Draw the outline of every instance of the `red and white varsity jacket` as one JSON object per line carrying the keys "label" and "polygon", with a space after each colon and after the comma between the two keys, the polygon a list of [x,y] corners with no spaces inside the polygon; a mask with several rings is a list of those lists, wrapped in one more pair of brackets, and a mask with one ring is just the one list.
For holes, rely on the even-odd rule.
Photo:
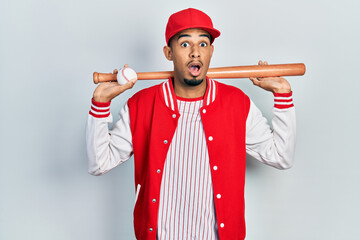
{"label": "red and white varsity jacket", "polygon": [[[275,102],[273,124],[273,131],[268,125],[266,119],[262,117],[261,113],[251,101],[240,89],[207,79],[208,85],[204,100],[204,104],[200,112],[206,138],[209,156],[214,195],[219,196],[214,199],[219,239],[245,239],[244,198],[244,192],[246,157],[246,153],[267,164],[280,169],[286,169],[292,165],[294,153],[296,129],[295,112],[292,102],[292,93],[286,94],[275,94]],[[101,175],[125,161],[133,154],[135,163],[135,180],[137,199],[134,211],[134,228],[137,239],[156,239],[159,205],[159,201],[152,201],[160,198],[160,189],[164,164],[170,144],[177,126],[179,116],[176,99],[171,80],[138,92],[128,100],[127,104],[120,112],[119,121],[114,124],[113,129],[109,131],[107,125],[113,120],[109,111],[110,103],[99,103],[93,102],[87,125],[87,150],[89,161],[89,172],[94,175]]]}

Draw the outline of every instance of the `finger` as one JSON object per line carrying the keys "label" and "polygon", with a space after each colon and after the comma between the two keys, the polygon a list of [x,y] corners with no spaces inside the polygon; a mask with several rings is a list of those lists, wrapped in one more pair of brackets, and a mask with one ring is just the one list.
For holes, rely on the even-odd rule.
{"label": "finger", "polygon": [[125,63],[124,68],[127,68],[128,66],[128,64],[126,64]]}
{"label": "finger", "polygon": [[253,83],[254,85],[259,86],[260,85],[260,81],[256,78],[255,77],[251,77],[250,79]]}
{"label": "finger", "polygon": [[259,81],[260,79],[256,77],[250,77],[249,79],[252,81]]}
{"label": "finger", "polygon": [[262,60],[259,60],[258,65],[263,65],[263,64]]}
{"label": "finger", "polygon": [[118,72],[117,68],[116,70],[115,68],[113,71],[113,74],[117,74]]}
{"label": "finger", "polygon": [[268,65],[268,62],[266,61],[265,60],[264,65]]}
{"label": "finger", "polygon": [[258,81],[260,81],[264,79],[265,78],[259,77],[250,77],[249,79],[253,81],[253,80]]}
{"label": "finger", "polygon": [[123,89],[123,91],[130,89],[134,86],[135,83],[131,81],[130,81],[124,85],[122,85]]}
{"label": "finger", "polygon": [[111,89],[111,96],[113,97],[117,96],[127,90],[133,87],[133,83],[129,82],[128,83],[124,85],[120,85],[118,84],[112,88]]}

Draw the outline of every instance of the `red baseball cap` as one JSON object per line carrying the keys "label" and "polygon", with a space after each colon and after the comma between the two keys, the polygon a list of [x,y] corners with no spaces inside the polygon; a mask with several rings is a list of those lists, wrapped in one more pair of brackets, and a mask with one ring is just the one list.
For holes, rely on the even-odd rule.
{"label": "red baseball cap", "polygon": [[211,45],[213,43],[214,39],[220,36],[220,31],[214,28],[213,29],[213,24],[211,19],[208,15],[201,11],[193,8],[188,8],[175,13],[170,16],[166,28],[165,34],[166,42],[169,46],[169,39],[179,32],[186,29],[193,28],[198,28],[207,31],[212,37]]}

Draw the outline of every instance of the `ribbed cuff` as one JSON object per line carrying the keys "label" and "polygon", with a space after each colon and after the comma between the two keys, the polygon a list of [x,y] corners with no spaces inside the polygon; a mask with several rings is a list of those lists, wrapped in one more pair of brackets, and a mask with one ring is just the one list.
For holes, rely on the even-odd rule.
{"label": "ribbed cuff", "polygon": [[294,106],[293,102],[292,93],[292,92],[288,93],[273,93],[274,95],[274,107],[280,109],[284,109],[289,108]]}
{"label": "ribbed cuff", "polygon": [[109,116],[110,114],[110,106],[111,102],[103,103],[97,102],[92,99],[92,102],[91,109],[89,112],[89,114],[96,118],[105,118]]}

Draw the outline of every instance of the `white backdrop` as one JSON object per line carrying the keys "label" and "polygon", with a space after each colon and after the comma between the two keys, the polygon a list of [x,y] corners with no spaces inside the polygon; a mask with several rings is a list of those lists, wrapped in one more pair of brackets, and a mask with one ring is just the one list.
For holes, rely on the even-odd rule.
{"label": "white backdrop", "polygon": [[[180,1],[60,0],[56,1],[46,0],[19,1],[1,0],[0,5],[0,161],[0,239],[70,240],[75,239],[98,240],[133,239],[132,212],[134,199],[133,166],[132,159],[102,177],[94,177],[87,173],[84,130],[93,90],[92,71],[109,72],[127,63],[138,71],[171,70],[172,65],[163,56],[165,23],[171,13],[189,7],[199,8],[209,14],[222,34],[216,41],[211,67],[257,64],[259,58],[274,63],[304,62],[308,68],[304,77],[288,77],[293,89],[298,123],[298,138],[295,166],[287,171],[276,170],[249,158],[246,181],[246,202],[247,240],[281,240],[358,239],[360,232],[358,225],[360,194],[359,154],[357,153],[360,116],[359,80],[360,4],[359,0],[309,0],[197,1]],[[271,119],[272,95],[253,86],[248,79],[222,81],[241,88],[250,96],[267,117]],[[138,82],[134,88],[112,102],[112,112],[114,117],[127,99],[137,91],[161,81]]]}

